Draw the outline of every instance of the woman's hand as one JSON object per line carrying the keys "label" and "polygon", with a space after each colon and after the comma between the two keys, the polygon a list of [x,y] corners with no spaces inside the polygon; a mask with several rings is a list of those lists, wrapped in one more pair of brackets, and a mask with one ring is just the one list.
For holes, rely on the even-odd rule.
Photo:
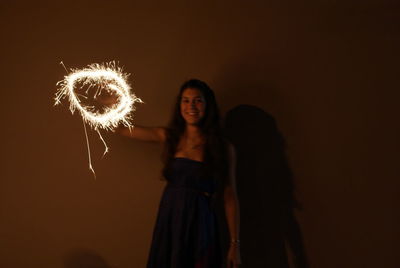
{"label": "woman's hand", "polygon": [[238,268],[241,263],[240,252],[239,244],[235,243],[233,245],[233,242],[230,246],[227,257],[227,262],[228,268]]}
{"label": "woman's hand", "polygon": [[101,104],[107,106],[111,106],[117,103],[118,101],[118,96],[114,95],[106,94],[101,94],[97,96],[96,101]]}

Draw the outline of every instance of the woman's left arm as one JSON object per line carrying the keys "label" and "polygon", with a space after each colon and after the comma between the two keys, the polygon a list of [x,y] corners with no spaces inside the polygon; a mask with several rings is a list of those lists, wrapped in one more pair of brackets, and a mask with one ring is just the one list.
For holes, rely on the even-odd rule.
{"label": "woman's left arm", "polygon": [[230,143],[228,147],[229,157],[229,179],[227,184],[224,190],[224,204],[226,217],[229,231],[230,235],[230,245],[227,258],[228,258],[228,267],[232,267],[236,268],[241,263],[240,252],[239,234],[240,220],[240,216],[239,201],[237,196],[236,185],[236,178],[235,174],[236,168],[236,155],[234,147]]}

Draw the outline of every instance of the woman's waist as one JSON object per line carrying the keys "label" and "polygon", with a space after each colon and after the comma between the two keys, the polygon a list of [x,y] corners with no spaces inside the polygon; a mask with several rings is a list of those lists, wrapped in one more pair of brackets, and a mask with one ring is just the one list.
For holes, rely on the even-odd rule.
{"label": "woman's waist", "polygon": [[170,184],[167,184],[165,189],[168,191],[186,191],[204,195],[208,197],[212,197],[215,193],[215,191],[214,190],[209,188],[210,187],[200,187],[185,185],[181,185],[169,183]]}

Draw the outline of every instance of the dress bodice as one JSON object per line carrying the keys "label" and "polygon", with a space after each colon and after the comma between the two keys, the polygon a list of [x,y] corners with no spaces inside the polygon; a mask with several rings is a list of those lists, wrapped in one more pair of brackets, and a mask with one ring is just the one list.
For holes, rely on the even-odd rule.
{"label": "dress bodice", "polygon": [[168,183],[166,187],[182,188],[186,188],[203,192],[214,193],[216,190],[216,184],[214,179],[209,177],[205,175],[203,171],[204,167],[204,162],[182,157],[174,157],[172,165],[172,169],[170,173],[167,178]]}

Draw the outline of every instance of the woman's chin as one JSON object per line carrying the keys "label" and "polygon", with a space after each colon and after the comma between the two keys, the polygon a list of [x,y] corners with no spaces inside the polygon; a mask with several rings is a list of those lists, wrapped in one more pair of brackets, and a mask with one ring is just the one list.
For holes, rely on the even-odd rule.
{"label": "woman's chin", "polygon": [[188,125],[194,126],[198,126],[200,122],[200,120],[187,120],[186,123]]}

